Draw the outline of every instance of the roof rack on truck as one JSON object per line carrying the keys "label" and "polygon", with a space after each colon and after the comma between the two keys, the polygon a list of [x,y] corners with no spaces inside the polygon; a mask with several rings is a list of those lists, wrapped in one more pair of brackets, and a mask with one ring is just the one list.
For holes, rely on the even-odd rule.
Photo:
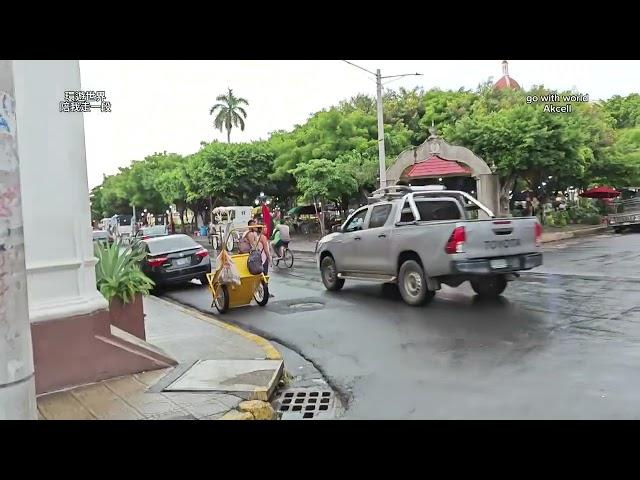
{"label": "roof rack on truck", "polygon": [[446,190],[446,187],[439,185],[417,186],[394,185],[392,186],[388,186],[374,191],[368,199],[369,204],[396,198],[400,198],[409,193],[436,192],[440,192]]}

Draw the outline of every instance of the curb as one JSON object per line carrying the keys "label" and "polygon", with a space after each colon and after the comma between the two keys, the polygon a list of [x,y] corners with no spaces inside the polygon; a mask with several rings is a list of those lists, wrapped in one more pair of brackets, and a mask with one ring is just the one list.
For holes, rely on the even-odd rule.
{"label": "curb", "polygon": [[220,320],[215,317],[206,315],[195,309],[167,299],[151,295],[155,299],[159,300],[184,313],[232,332],[256,344],[262,348],[268,360],[283,360],[282,356],[278,350],[267,340],[259,336],[244,330],[236,326]]}
{"label": "curb", "polygon": [[595,234],[606,231],[610,227],[606,226],[597,226],[592,228],[581,229],[573,232],[554,232],[557,237],[552,239],[542,240],[541,243],[550,243],[558,241],[565,240],[578,237],[587,236]]}

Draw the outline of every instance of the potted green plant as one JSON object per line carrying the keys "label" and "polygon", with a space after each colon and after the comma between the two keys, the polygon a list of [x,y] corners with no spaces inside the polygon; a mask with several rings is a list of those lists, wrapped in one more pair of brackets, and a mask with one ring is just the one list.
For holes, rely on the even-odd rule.
{"label": "potted green plant", "polygon": [[144,340],[146,339],[142,296],[148,294],[154,286],[154,282],[143,273],[140,268],[140,262],[145,258],[146,254],[139,246],[133,245],[127,246],[120,242],[116,242],[110,245],[96,244],[95,253],[98,260],[96,267],[96,276],[97,288],[109,303],[109,310],[112,324]]}

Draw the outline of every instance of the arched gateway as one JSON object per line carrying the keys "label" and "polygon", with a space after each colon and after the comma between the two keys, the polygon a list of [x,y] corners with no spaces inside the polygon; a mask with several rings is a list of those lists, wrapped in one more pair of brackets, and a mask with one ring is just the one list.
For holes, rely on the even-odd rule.
{"label": "arched gateway", "polygon": [[497,215],[501,214],[499,198],[499,182],[498,177],[484,161],[467,148],[451,145],[438,136],[434,127],[429,129],[431,136],[420,146],[408,148],[399,154],[394,164],[386,170],[387,185],[418,183],[427,179],[456,177],[463,181],[466,177],[475,181],[476,187],[474,195]]}

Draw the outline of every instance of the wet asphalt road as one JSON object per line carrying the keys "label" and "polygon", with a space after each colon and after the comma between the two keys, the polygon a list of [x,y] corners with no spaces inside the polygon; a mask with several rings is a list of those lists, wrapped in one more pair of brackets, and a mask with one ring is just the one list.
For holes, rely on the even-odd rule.
{"label": "wet asphalt road", "polygon": [[[273,273],[269,287],[275,296],[265,308],[254,306],[229,311],[223,319],[288,346],[313,362],[349,401],[344,418],[365,419],[640,419],[640,234],[604,234],[547,245],[543,266],[511,283],[499,301],[481,302],[466,283],[456,289],[444,286],[430,305],[418,308],[406,306],[396,293],[376,284],[347,281],[341,293],[325,292],[312,257],[297,254],[294,268]],[[165,292],[166,296],[216,315],[207,289],[194,284]]]}

